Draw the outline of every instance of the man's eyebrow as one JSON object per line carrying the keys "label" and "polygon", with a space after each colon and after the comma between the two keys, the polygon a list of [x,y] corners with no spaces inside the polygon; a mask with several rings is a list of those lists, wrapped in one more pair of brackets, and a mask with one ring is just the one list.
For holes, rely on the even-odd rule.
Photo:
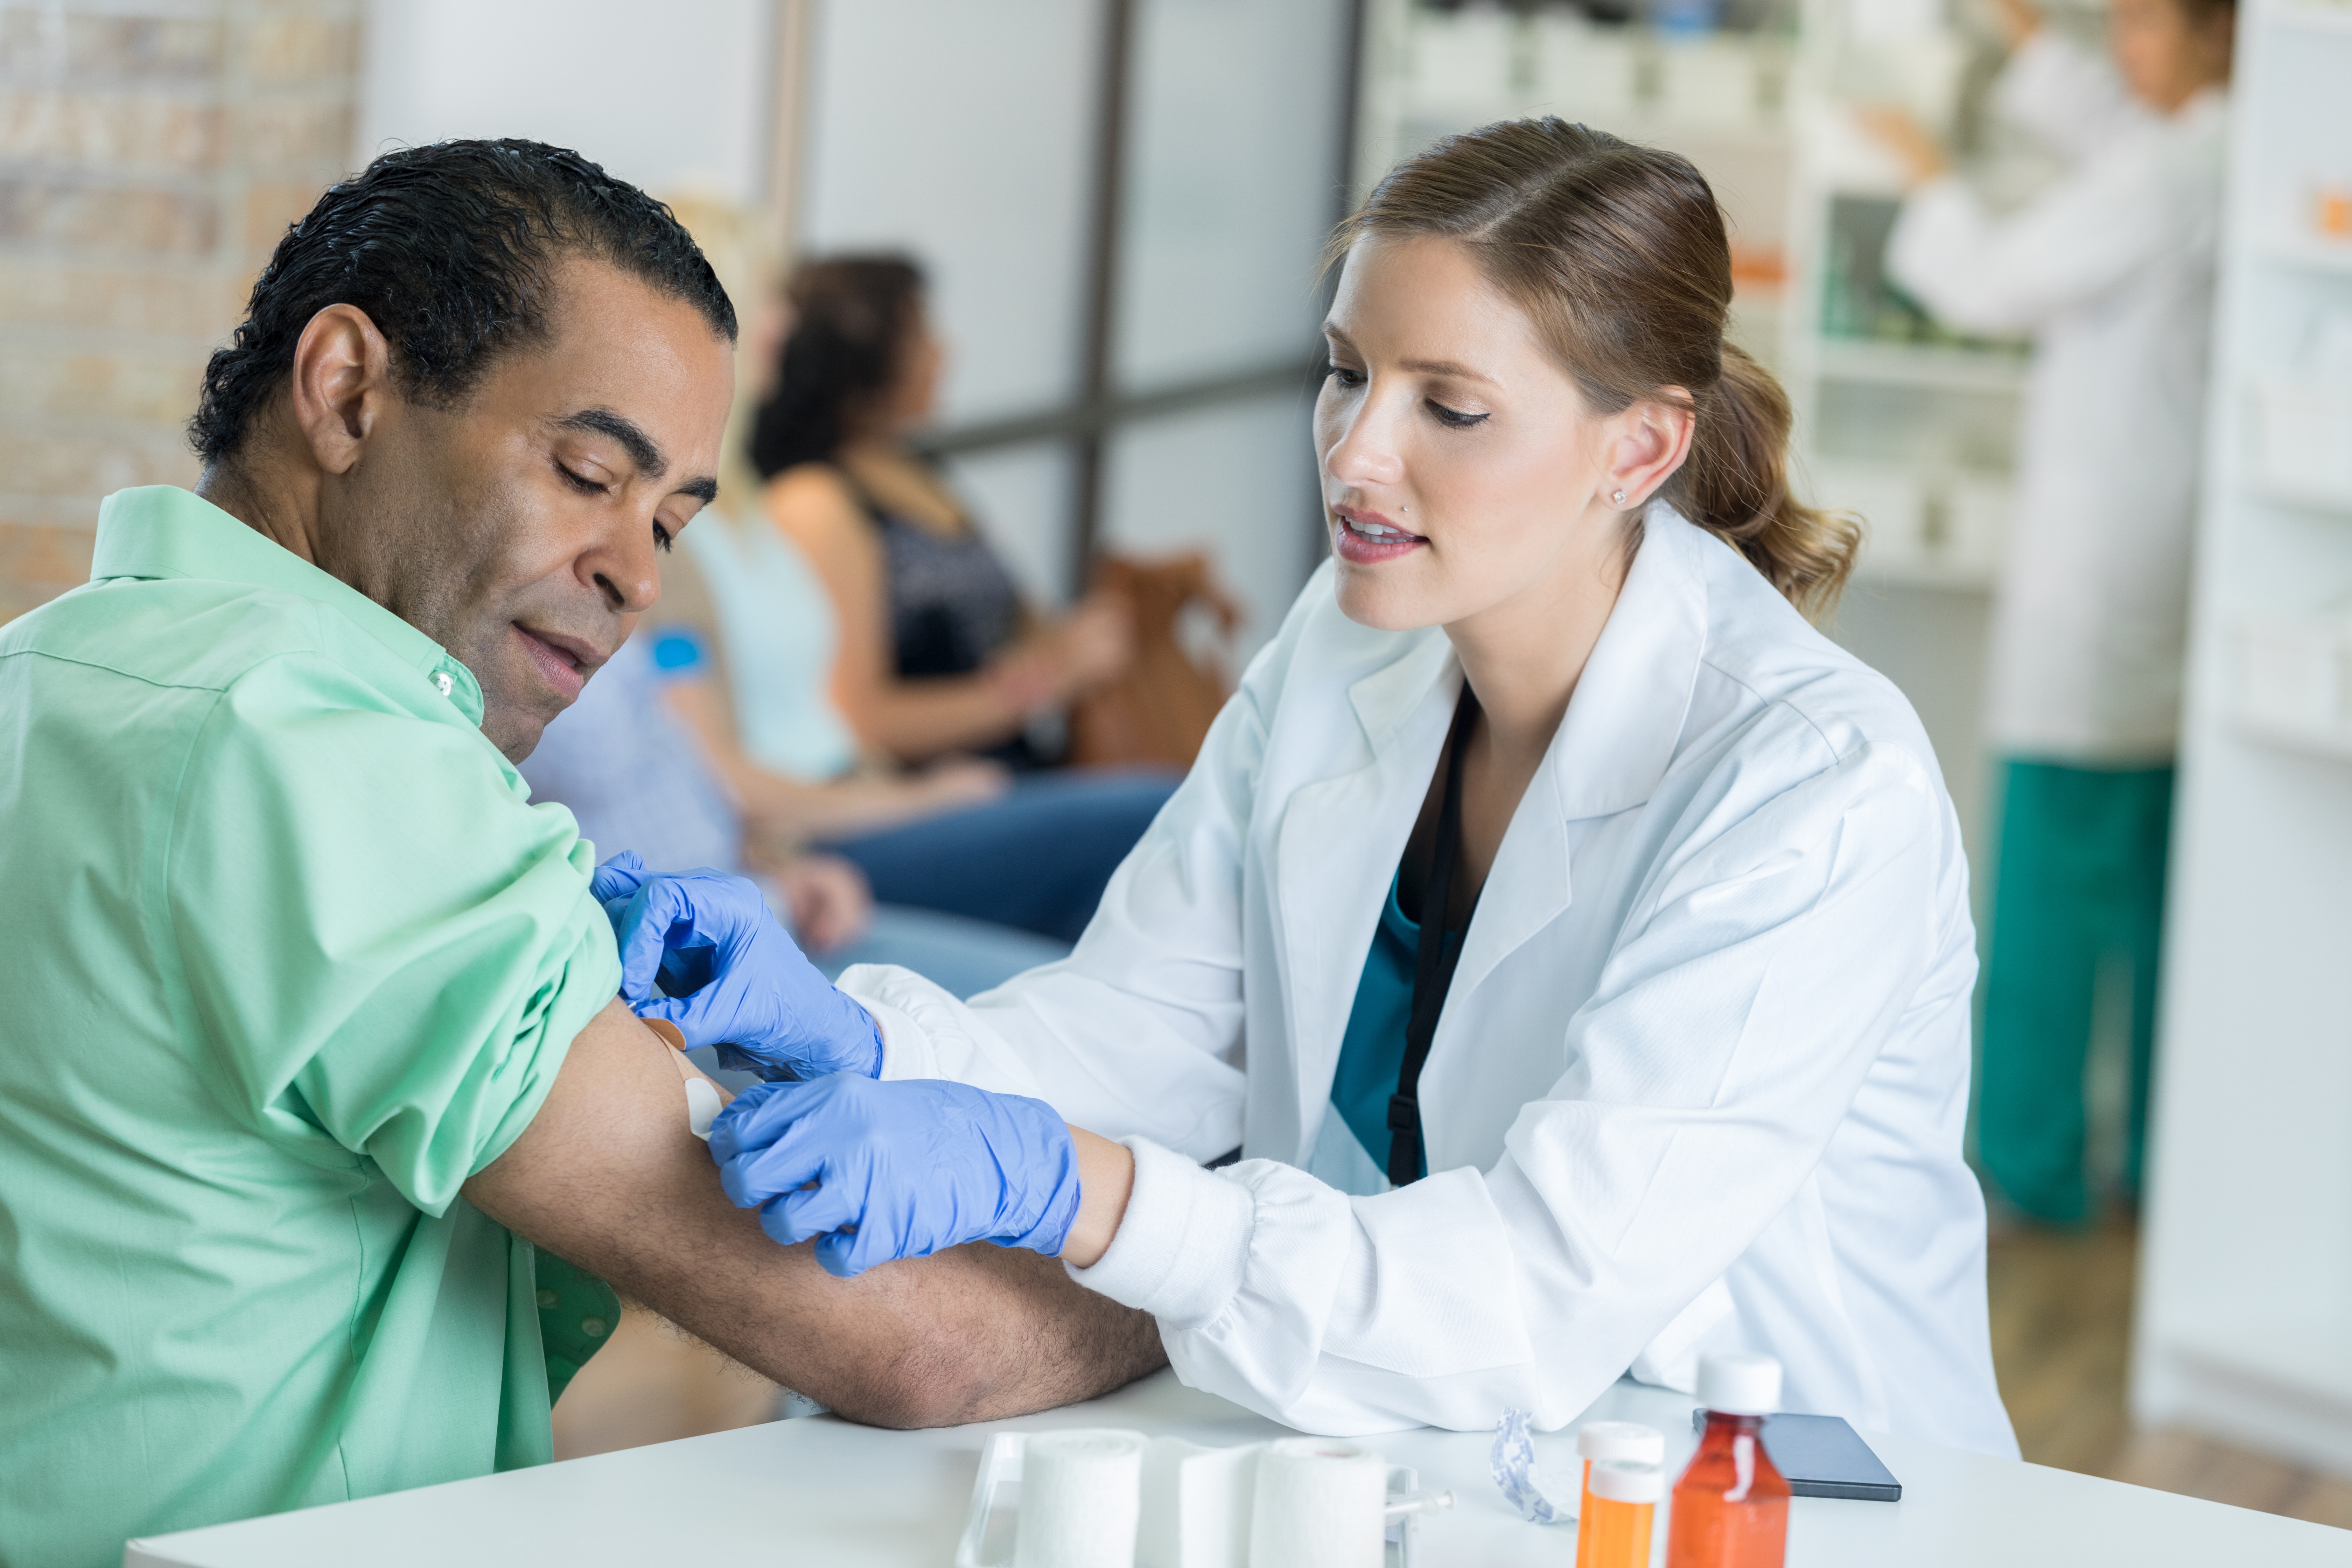
{"label": "man's eyebrow", "polygon": [[610,409],[592,406],[554,420],[555,427],[604,435],[620,445],[641,473],[649,479],[659,479],[668,469],[668,462],[658,447],[636,423]]}
{"label": "man's eyebrow", "polygon": [[680,487],[677,492],[694,497],[708,505],[715,500],[719,488],[716,478],[702,476]]}

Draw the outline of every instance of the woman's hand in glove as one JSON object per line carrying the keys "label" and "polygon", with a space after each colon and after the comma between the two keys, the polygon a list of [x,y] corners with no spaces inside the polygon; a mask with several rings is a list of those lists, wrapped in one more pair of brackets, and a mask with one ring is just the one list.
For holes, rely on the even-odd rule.
{"label": "woman's hand in glove", "polygon": [[1079,1169],[1070,1128],[1045,1102],[936,1079],[878,1081],[845,1072],[812,1082],[759,1085],[746,1091],[712,1124],[709,1146],[729,1197],[740,1207],[759,1209],[765,1233],[783,1246],[816,1238],[815,1255],[827,1272],[848,1279],[880,1262],[919,1257],[979,1239],[1059,1257],[1081,1204]]}
{"label": "woman's hand in glove", "polygon": [[[688,1047],[719,1046],[722,1065],[756,1071],[765,1078],[819,1079],[840,1071],[872,1076],[880,1068],[881,1039],[872,1016],[824,978],[774,919],[758,886],[744,879],[702,869],[643,878],[614,918],[623,972],[621,997],[639,1017],[666,1020],[679,1028]],[[599,878],[618,884],[624,869],[608,861]],[[656,978],[666,997],[654,996]]]}

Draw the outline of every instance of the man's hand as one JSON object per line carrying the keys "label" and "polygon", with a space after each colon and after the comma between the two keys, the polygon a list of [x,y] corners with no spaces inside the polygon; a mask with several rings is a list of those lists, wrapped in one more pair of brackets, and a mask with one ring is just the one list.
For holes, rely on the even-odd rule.
{"label": "man's hand", "polygon": [[[667,1021],[679,1029],[689,1047],[722,1046],[721,1062],[758,1072],[764,1078],[814,1079],[842,1071],[875,1076],[880,1068],[881,1043],[878,1028],[863,1008],[838,991],[812,965],[769,910],[758,887],[745,879],[699,869],[649,878],[636,888],[616,921],[623,973],[621,996],[640,1017]],[[652,994],[656,977],[667,997]]]}
{"label": "man's hand", "polygon": [[996,1419],[1103,1394],[1166,1363],[1152,1320],[1072,1283],[1060,1266],[1024,1250],[988,1246],[959,1247],[927,1260],[880,1265],[848,1281],[828,1276],[807,1247],[780,1247],[723,1194],[709,1152],[686,1130],[682,1088],[666,1048],[617,1003],[583,1030],[538,1116],[513,1146],[466,1184],[466,1197],[494,1220],[594,1274],[738,1361],[853,1419],[898,1427]]}
{"label": "man's hand", "polygon": [[710,1155],[720,1166],[722,1187],[738,1206],[756,1210],[768,1235],[785,1246],[814,1239],[817,1259],[831,1274],[850,1279],[880,1263],[929,1255],[965,1243],[984,1240],[1057,1257],[1080,1206],[1080,1181],[1071,1131],[1044,1102],[939,1079],[884,1083],[840,1073],[812,1083],[756,1085],[711,1125]]}

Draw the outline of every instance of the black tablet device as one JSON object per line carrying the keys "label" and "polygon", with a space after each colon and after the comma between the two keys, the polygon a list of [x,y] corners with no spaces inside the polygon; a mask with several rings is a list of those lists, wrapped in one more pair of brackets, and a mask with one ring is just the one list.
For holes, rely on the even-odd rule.
{"label": "black tablet device", "polygon": [[[1761,1434],[1769,1456],[1797,1496],[1865,1500],[1896,1501],[1901,1498],[1901,1485],[1844,1419],[1832,1415],[1783,1414],[1767,1417]],[[1705,1411],[1694,1411],[1694,1428],[1704,1429]]]}

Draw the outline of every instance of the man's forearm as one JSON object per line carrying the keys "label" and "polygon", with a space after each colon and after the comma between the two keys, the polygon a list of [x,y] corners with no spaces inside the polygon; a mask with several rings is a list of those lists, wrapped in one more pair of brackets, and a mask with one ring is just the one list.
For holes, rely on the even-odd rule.
{"label": "man's forearm", "polygon": [[583,1031],[539,1116],[512,1148],[467,1184],[467,1196],[491,1217],[593,1273],[740,1362],[852,1418],[883,1426],[932,1426],[996,1418],[1102,1394],[1166,1363],[1152,1320],[1072,1283],[1057,1262],[984,1243],[876,1268],[850,1281],[826,1275],[806,1247],[780,1248],[723,1195],[705,1146],[686,1130],[683,1089],[661,1043],[616,1003]]}

